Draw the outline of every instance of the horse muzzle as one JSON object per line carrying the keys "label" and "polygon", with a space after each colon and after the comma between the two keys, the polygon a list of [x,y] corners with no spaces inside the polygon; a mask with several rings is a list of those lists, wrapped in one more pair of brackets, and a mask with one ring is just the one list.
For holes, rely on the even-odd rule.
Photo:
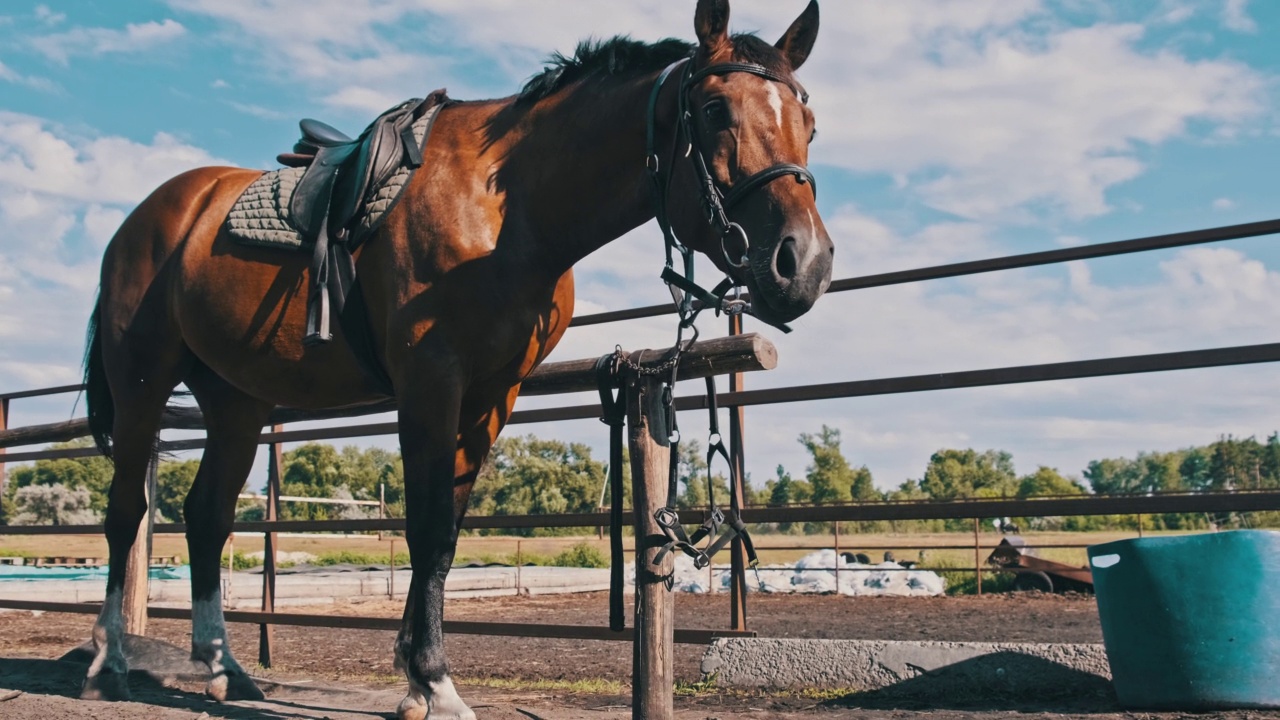
{"label": "horse muzzle", "polygon": [[754,314],[767,321],[786,323],[806,313],[826,291],[831,281],[834,247],[826,233],[815,234],[806,228],[803,232],[784,233],[778,241],[770,246],[753,250],[751,257],[750,289]]}

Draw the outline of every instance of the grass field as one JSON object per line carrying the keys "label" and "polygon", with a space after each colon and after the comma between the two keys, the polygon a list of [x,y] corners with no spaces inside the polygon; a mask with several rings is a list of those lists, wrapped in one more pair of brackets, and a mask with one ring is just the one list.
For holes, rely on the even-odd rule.
{"label": "grass field", "polygon": [[[841,551],[865,552],[876,563],[888,549],[899,560],[920,560],[920,548],[925,548],[922,565],[948,567],[974,567],[973,535],[968,533],[874,534],[862,535],[842,533],[839,542]],[[464,537],[459,540],[458,560],[514,561],[518,552],[524,556],[553,556],[577,543],[587,542],[608,555],[608,537],[586,536],[526,538],[507,537]],[[378,540],[376,535],[316,535],[279,537],[280,551],[306,552],[318,555],[343,551],[374,556],[388,555],[394,546],[395,553],[403,553],[407,548],[403,537]],[[100,536],[0,536],[0,555],[41,556],[107,557],[106,541]],[[776,535],[752,534],[763,564],[793,562],[814,549],[834,547],[832,535]],[[1086,546],[1134,536],[1134,533],[1117,532],[1059,533],[1027,533],[1022,536],[1029,544]],[[153,556],[187,556],[186,544],[183,535],[155,535]],[[1085,549],[1081,547],[1044,549],[1040,554],[1046,558],[1076,565],[1086,564]],[[231,540],[235,553],[246,554],[262,550],[263,539],[261,534],[239,534]],[[984,532],[979,538],[984,549],[978,553],[984,564],[990,547],[1000,542],[1002,535]],[[625,541],[629,551],[632,546],[632,537]],[[724,562],[728,556],[721,555],[717,560]]]}

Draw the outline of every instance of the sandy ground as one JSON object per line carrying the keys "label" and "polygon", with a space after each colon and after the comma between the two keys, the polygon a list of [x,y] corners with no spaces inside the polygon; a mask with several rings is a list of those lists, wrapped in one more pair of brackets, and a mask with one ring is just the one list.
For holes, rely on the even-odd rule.
{"label": "sandy ground", "polygon": [[[274,668],[254,673],[285,685],[267,685],[269,703],[254,705],[218,705],[205,699],[198,684],[159,685],[142,677],[131,680],[137,703],[107,705],[74,700],[84,667],[50,661],[87,639],[92,617],[58,614],[0,613],[0,687],[21,693],[9,700],[0,699],[0,718],[19,720],[62,717],[127,718],[192,718],[202,715],[235,718],[370,718],[392,710],[403,688],[391,665],[392,632],[277,627]],[[1099,642],[1101,637],[1094,601],[1091,597],[1005,596],[900,599],[752,595],[749,610],[750,626],[762,635],[789,637],[1065,642]],[[556,720],[629,716],[626,684],[630,671],[630,646],[620,643],[453,636],[447,640],[454,673],[463,694],[482,718],[540,718]],[[1059,716],[1112,720],[1129,717],[1176,719],[1176,714],[1134,716],[1120,712],[1110,697],[1096,696],[1037,703],[977,697],[957,698],[927,707],[909,707],[900,700],[888,703],[871,694],[817,696],[767,695],[709,688],[677,698],[678,718],[835,717],[949,720],[974,717],[986,719],[1025,718],[1027,713],[1053,712]],[[451,601],[446,613],[452,619],[604,624],[607,615],[605,594]],[[680,627],[724,627],[729,617],[727,596],[678,596],[676,614]],[[232,648],[247,666],[253,662],[257,645],[257,626],[231,625]],[[676,675],[683,684],[697,681],[701,647],[677,646]],[[186,622],[152,620],[149,635],[185,647],[190,640]],[[314,610],[331,613],[399,616],[399,605],[376,603]],[[1197,716],[1217,720],[1280,720],[1280,712],[1227,712]],[[601,681],[602,693],[574,692],[568,681]]]}

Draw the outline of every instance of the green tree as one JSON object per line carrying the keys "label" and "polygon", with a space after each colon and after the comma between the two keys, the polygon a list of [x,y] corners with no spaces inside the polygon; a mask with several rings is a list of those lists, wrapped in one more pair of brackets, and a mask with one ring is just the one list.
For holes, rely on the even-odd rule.
{"label": "green tree", "polygon": [[[596,508],[607,477],[605,464],[593,459],[589,447],[581,444],[542,439],[529,435],[521,437],[503,438],[496,442],[485,465],[481,470],[472,493],[471,505],[477,514],[505,515],[590,512]],[[558,529],[539,529],[521,534],[564,534]],[[630,498],[629,487],[624,487],[624,498]]]}
{"label": "green tree", "polygon": [[[109,490],[114,471],[113,463],[103,456],[95,456],[83,458],[68,458],[37,461],[32,465],[18,467],[10,471],[6,491],[12,502],[18,491],[23,487],[60,485],[69,489],[85,488],[89,495],[89,508],[98,513],[105,513]],[[91,447],[93,442],[89,437],[68,442],[52,444],[49,449],[73,449]]]}
{"label": "green tree", "polygon": [[179,462],[161,462],[157,470],[157,489],[156,508],[164,519],[171,522],[183,522],[185,519],[183,510],[186,497],[192,486],[201,460],[192,459]]}
{"label": "green tree", "polygon": [[1041,465],[1034,473],[1024,476],[1019,480],[1018,497],[1078,495],[1086,494],[1086,488],[1076,480],[1062,476],[1056,469]]}
{"label": "green tree", "polygon": [[69,488],[57,483],[29,485],[16,490],[14,501],[16,511],[12,519],[12,525],[69,525],[94,524],[100,521],[101,515],[90,507],[91,495],[86,487]]}
{"label": "green tree", "polygon": [[[763,504],[776,507],[781,507],[796,504],[804,504],[810,502],[812,498],[812,487],[807,481],[794,479],[781,464],[776,467],[776,479],[767,481],[764,488],[760,493],[763,497]],[[783,533],[800,532],[804,528],[804,523],[777,523],[776,530]]]}
{"label": "green tree", "polygon": [[840,433],[838,429],[824,425],[819,433],[802,433],[798,440],[810,454],[812,462],[807,469],[806,479],[812,487],[812,501],[817,504],[836,503],[858,500],[880,499],[881,494],[875,490],[870,471],[864,466],[854,469],[842,453]]}
{"label": "green tree", "polygon": [[1015,472],[1011,454],[1005,451],[989,450],[980,453],[972,449],[942,449],[932,455],[920,485],[921,489],[933,499],[947,499],[981,497],[1011,497],[1017,494],[1019,485]]}

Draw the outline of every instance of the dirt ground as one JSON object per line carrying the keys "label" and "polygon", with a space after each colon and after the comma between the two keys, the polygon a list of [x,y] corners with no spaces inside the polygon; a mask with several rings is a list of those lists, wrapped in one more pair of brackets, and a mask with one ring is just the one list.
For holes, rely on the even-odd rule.
{"label": "dirt ground", "polygon": [[[763,636],[921,640],[1060,642],[1101,642],[1100,629],[1093,598],[1036,595],[920,598],[868,598],[751,595],[748,624]],[[447,640],[454,676],[481,718],[567,718],[627,715],[630,646],[619,642],[546,640],[453,635]],[[690,687],[697,680],[702,646],[676,647],[676,675],[686,693],[677,698],[678,718],[834,717],[951,720],[973,717],[995,720],[1039,711],[1108,720],[1124,717],[1176,718],[1179,714],[1131,716],[1120,712],[1110,697],[1078,698],[1030,705],[993,698],[964,698],[931,707],[906,707],[899,701],[887,706],[873,695],[772,695]],[[0,689],[0,717],[17,720],[84,715],[111,720],[138,716],[140,705],[90,705],[90,713],[74,698],[82,669],[50,661],[88,638],[91,615],[0,613],[0,686],[24,693],[8,702]],[[274,668],[254,673],[277,680],[381,692],[358,702],[391,703],[380,710],[389,712],[401,682],[391,663],[391,632],[276,627]],[[449,619],[604,624],[608,618],[605,594],[450,601],[446,612]],[[194,717],[202,713],[225,717],[375,717],[379,715],[342,715],[335,700],[309,696],[293,686],[281,686],[270,698],[301,714],[308,707],[320,715],[292,714],[255,707],[216,706],[203,699],[199,686],[146,688],[137,697],[153,706],[145,717]],[[728,596],[678,595],[676,613],[679,627],[724,628],[728,621]],[[231,624],[231,647],[246,666],[256,660],[257,626]],[[295,610],[357,615],[399,616],[400,605],[382,602]],[[149,635],[187,648],[190,626],[184,621],[151,620]],[[1232,712],[1197,716],[1217,720],[1280,720],[1280,712]]]}

